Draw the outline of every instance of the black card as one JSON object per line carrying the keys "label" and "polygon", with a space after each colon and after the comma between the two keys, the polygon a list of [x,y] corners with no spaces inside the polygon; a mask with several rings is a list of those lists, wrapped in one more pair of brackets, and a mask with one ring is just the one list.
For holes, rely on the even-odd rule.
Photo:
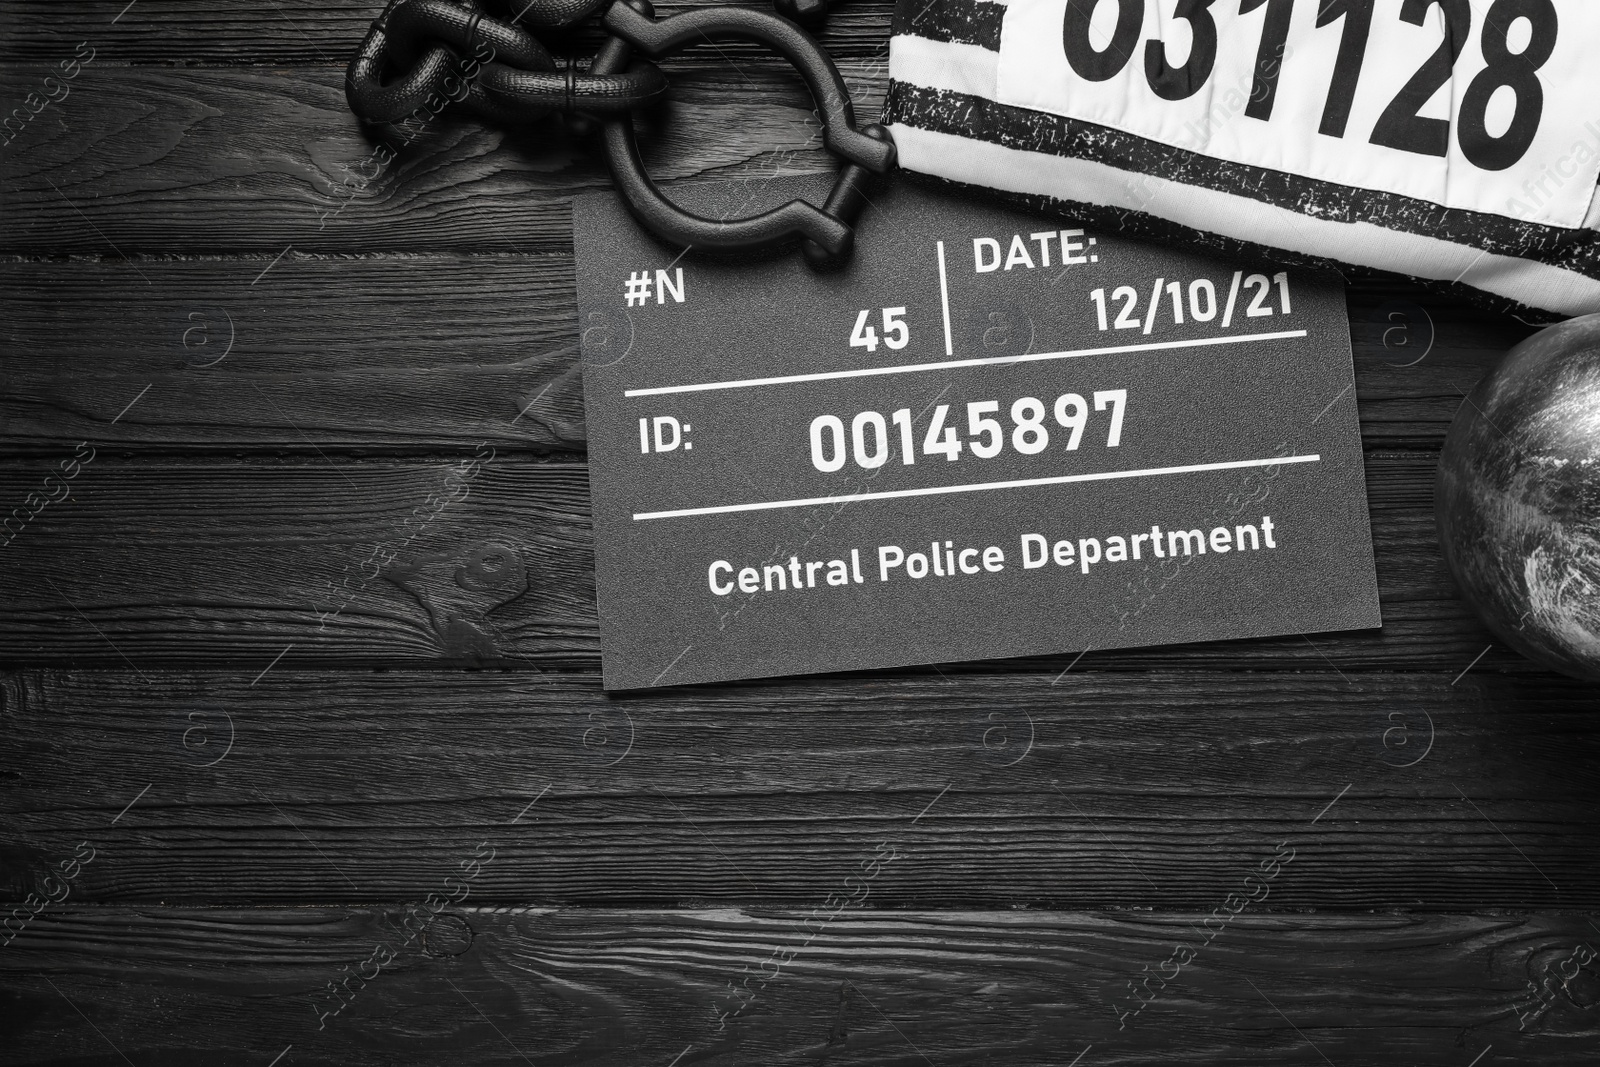
{"label": "black card", "polygon": [[[609,689],[1380,626],[1343,287],[1336,275],[1211,259],[898,183],[872,197],[848,269],[819,275],[795,253],[742,261],[680,254],[645,235],[611,193],[580,197],[574,208],[604,684]],[[676,192],[686,207],[712,217],[740,216],[800,194],[820,205],[826,182],[797,179],[706,185]]]}

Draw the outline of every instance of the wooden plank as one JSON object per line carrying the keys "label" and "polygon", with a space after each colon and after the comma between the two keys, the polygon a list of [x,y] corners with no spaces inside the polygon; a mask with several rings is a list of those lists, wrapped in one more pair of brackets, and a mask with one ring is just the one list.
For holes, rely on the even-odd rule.
{"label": "wooden plank", "polygon": [[[578,652],[593,661],[596,636],[586,477],[581,463],[548,464],[483,452],[483,460],[373,461],[258,457],[227,461],[125,461],[99,454],[70,484],[72,495],[43,509],[5,548],[1,656],[118,663],[197,656],[245,663],[272,658],[292,642],[295,655],[355,662],[563,657]],[[508,554],[508,569],[494,582],[456,582],[457,569],[492,551]],[[51,469],[0,472],[0,500],[22,502]]]}
{"label": "wooden plank", "polygon": [[[226,1062],[305,1064],[717,1064],[1134,1064],[1177,1061],[1205,1065],[1466,1064],[1591,1065],[1600,1027],[1593,947],[1599,939],[1590,916],[1258,916],[1245,911],[1206,942],[1197,915],[1115,916],[1028,912],[900,913],[853,909],[807,927],[804,913],[450,910],[413,938],[397,929],[405,915],[373,909],[303,908],[280,911],[73,908],[42,916],[0,956],[11,1064],[122,1064],[166,1061],[180,1048]],[[1118,1029],[1129,989],[1186,946],[1195,956],[1168,981],[1150,980],[1155,999]],[[754,994],[742,1014],[732,1015],[736,982]],[[877,880],[900,877],[893,864]]]}
{"label": "wooden plank", "polygon": [[[74,0],[71,17],[63,18],[58,0],[0,0],[0,61],[49,62],[70,53],[79,40],[89,40],[106,62],[141,64],[340,64],[347,61],[384,5],[383,0],[278,0],[264,7],[237,0],[217,0],[200,8],[185,0],[141,0],[123,16],[128,0]],[[886,55],[892,0],[851,0],[836,4],[817,38],[835,58]],[[721,4],[736,5],[736,0],[665,0],[654,5],[658,16]],[[578,56],[592,55],[602,36],[588,23],[565,46]],[[717,42],[727,56],[741,59],[760,54],[757,46],[737,41]]]}
{"label": "wooden plank", "polygon": [[[570,253],[542,255],[299,257],[291,253],[271,271],[272,285],[249,286],[264,264],[250,258],[143,260],[137,274],[121,261],[0,261],[0,292],[8,306],[0,337],[8,352],[0,377],[0,451],[68,451],[85,438],[107,447],[236,451],[243,445],[307,452],[359,448],[367,451],[470,450],[485,440],[493,446],[582,451],[585,437]],[[1437,449],[1465,393],[1529,328],[1511,318],[1480,313],[1407,286],[1366,281],[1351,288],[1349,308],[1363,436],[1370,449]],[[150,389],[122,419],[116,416],[148,385]]]}
{"label": "wooden plank", "polygon": [[[352,171],[371,176],[373,147],[345,103],[342,70],[331,68],[130,68],[96,64],[82,70],[69,97],[43,112],[0,155],[0,209],[7,215],[0,254],[134,256],[176,253],[248,253],[258,257],[257,272],[286,252],[338,254],[378,251],[536,253],[570,249],[570,197],[607,184],[603,164],[556,125],[509,131],[465,117],[436,122],[358,192]],[[642,129],[641,142],[652,173],[660,181],[704,175],[747,177],[832,169],[803,83],[779,60],[757,58],[716,67],[673,65],[672,97]],[[864,116],[879,111],[887,77],[882,60],[849,60],[840,66]],[[20,99],[39,86],[46,68],[0,67],[0,99]],[[270,273],[252,286],[247,273],[238,282],[241,299],[274,282]]]}
{"label": "wooden plank", "polygon": [[585,435],[570,254],[543,256],[395,256],[349,259],[297,258],[278,264],[271,286],[248,286],[263,264],[249,259],[147,260],[136,274],[121,262],[0,262],[0,287],[7,309],[0,336],[8,354],[0,378],[0,448],[70,453],[75,444],[236,451],[248,447],[392,450],[503,448],[582,449]]}
{"label": "wooden plank", "polygon": [[[374,179],[373,144],[344,102],[342,72],[323,67],[276,70],[90,66],[79,75],[73,95],[41,113],[0,155],[0,205],[9,217],[0,235],[0,253],[16,256],[94,255],[125,266],[130,276],[114,284],[160,286],[151,256],[244,254],[246,261],[219,268],[218,290],[236,280],[231,300],[261,299],[307,256],[385,252],[565,253],[571,250],[569,200],[579,192],[610,187],[599,157],[556,125],[511,131],[452,114],[433,124]],[[641,144],[652,174],[666,186],[698,178],[737,180],[832,170],[837,163],[823,151],[811,99],[783,63],[759,58],[730,63],[718,56],[716,65],[673,66],[672,99],[639,125]],[[886,62],[880,58],[844,60],[840,69],[864,117],[879,112],[887,83]],[[1468,312],[1461,326],[1484,324],[1490,335],[1478,341],[1440,319],[1440,344],[1498,351],[1528,328]],[[0,65],[0,99],[22,97],[38,88],[45,68]],[[1410,350],[1379,361],[1387,370],[1415,370]],[[1362,323],[1376,344],[1391,324],[1388,319]],[[1414,382],[1429,381],[1438,363],[1423,362]]]}
{"label": "wooden plank", "polygon": [[[541,461],[485,450],[481,459],[365,460],[319,454],[233,459],[123,458],[101,451],[65,485],[70,496],[40,505],[46,494],[64,491],[46,478],[74,453],[0,465],[0,501],[34,514],[0,550],[0,663],[100,666],[208,663],[258,669],[287,649],[286,664],[416,665],[420,663],[596,666],[597,648],[587,478],[579,463]],[[1455,595],[1437,547],[1431,512],[1434,454],[1373,452],[1366,459],[1385,630],[1094,654],[1099,669],[1188,664],[1218,671],[1261,668],[1458,671],[1491,641]],[[475,556],[505,554],[506,566],[491,585],[458,577]],[[1013,663],[1026,670],[1061,669],[1069,656]],[[1491,653],[1488,666],[1521,669],[1510,653]]]}
{"label": "wooden plank", "polygon": [[1064,675],[976,674],[862,675],[658,691],[607,699],[593,673],[297,672],[281,667],[230,672],[27,672],[4,677],[6,742],[1,758],[5,899],[21,899],[85,836],[103,856],[75,884],[75,901],[259,904],[420,900],[471,842],[490,837],[500,858],[473,886],[475,902],[599,906],[807,905],[825,896],[877,840],[894,839],[911,859],[873,898],[882,907],[1209,909],[1229,891],[1240,870],[1287,840],[1306,854],[1271,892],[1275,908],[1600,909],[1600,733],[1591,686],[1547,676],[1375,674],[1070,671]]}
{"label": "wooden plank", "polygon": [[1364,440],[1370,448],[1438,448],[1456,413],[1477,381],[1494,367],[1509,349],[1536,331],[1512,316],[1488,313],[1426,292],[1418,286],[1368,278],[1350,284],[1347,296],[1360,423]]}

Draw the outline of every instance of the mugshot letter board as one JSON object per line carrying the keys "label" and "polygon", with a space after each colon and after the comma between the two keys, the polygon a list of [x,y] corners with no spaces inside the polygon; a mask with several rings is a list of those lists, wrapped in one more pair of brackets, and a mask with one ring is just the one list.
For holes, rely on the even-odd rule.
{"label": "mugshot letter board", "polygon": [[[604,687],[614,689],[1376,627],[1379,615],[1344,293],[1337,275],[1201,256],[895,181],[872,193],[848,267],[828,274],[811,270],[796,250],[740,259],[683,253],[644,234],[613,193],[583,196],[573,208]],[[826,178],[706,184],[675,192],[686,208],[711,217],[738,217],[800,195],[822,204]]]}

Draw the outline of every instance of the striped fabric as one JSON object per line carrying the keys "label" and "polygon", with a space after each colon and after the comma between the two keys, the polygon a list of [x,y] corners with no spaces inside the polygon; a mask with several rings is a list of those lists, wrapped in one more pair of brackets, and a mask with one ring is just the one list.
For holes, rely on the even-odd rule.
{"label": "striped fabric", "polygon": [[[891,85],[883,119],[893,133],[902,167],[951,182],[999,191],[1004,199],[1124,234],[1297,263],[1350,264],[1406,275],[1501,309],[1543,312],[1542,318],[1600,312],[1600,206],[1592,202],[1581,226],[1565,227],[1442,204],[1219,159],[1108,126],[999,102],[1001,39],[1006,5],[982,0],[898,0],[890,51]],[[1600,151],[1599,122],[1590,125]]]}

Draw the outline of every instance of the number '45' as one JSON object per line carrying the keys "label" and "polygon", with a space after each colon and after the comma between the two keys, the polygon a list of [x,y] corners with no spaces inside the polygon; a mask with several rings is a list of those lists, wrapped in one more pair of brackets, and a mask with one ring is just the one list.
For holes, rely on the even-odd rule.
{"label": "number '45'", "polygon": [[[904,348],[909,342],[909,331],[903,319],[907,309],[903,307],[886,307],[881,310],[883,328],[882,341],[889,349],[898,350]],[[864,347],[870,352],[876,351],[880,339],[877,329],[868,323],[870,309],[863,309],[859,313],[849,341],[850,347]]]}

